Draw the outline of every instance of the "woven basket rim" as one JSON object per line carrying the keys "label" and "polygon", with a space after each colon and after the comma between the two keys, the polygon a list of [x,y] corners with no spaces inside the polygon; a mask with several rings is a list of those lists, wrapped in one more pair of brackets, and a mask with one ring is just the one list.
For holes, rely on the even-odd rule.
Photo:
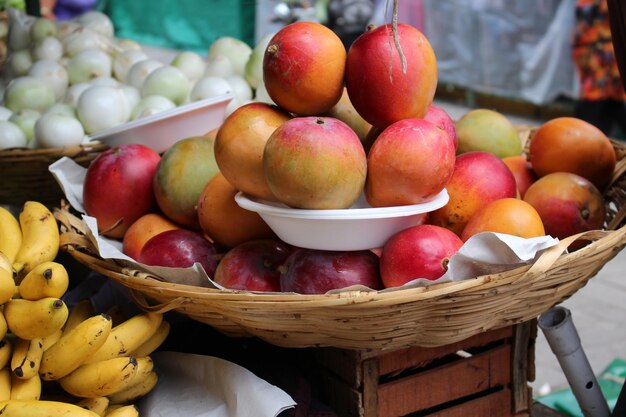
{"label": "woven basket rim", "polygon": [[[91,244],[81,247],[75,243],[62,242],[62,246],[70,253],[95,265],[98,260],[127,276],[123,280],[137,282],[143,285],[159,288],[164,288],[183,297],[191,294],[213,298],[222,298],[230,300],[241,300],[253,298],[260,302],[317,302],[326,303],[336,299],[339,304],[352,304],[377,300],[385,300],[408,297],[413,301],[438,295],[449,294],[489,283],[505,282],[510,274],[526,274],[534,265],[538,270],[533,273],[533,279],[545,273],[551,267],[566,264],[574,258],[582,258],[601,249],[612,248],[617,254],[626,243],[626,225],[614,231],[594,230],[578,234],[567,240],[562,240],[560,244],[550,248],[546,252],[556,252],[561,253],[546,266],[536,267],[537,263],[519,266],[500,273],[483,275],[464,280],[436,283],[426,286],[406,288],[399,287],[381,290],[357,290],[339,291],[321,294],[264,293],[243,290],[223,289],[196,286],[187,284],[166,282],[156,275],[149,272],[120,265],[116,260],[99,258]],[[564,249],[576,240],[586,238],[595,238],[590,244],[574,252],[563,253]],[[55,216],[63,224],[68,225],[68,216],[74,221],[81,221],[65,208],[55,210]],[[66,238],[76,232],[65,231]]]}

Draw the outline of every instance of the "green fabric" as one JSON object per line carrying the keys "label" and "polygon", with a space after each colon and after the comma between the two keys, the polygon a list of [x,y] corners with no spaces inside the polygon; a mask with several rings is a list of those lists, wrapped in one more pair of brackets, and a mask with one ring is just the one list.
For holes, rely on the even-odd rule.
{"label": "green fabric", "polygon": [[[600,388],[611,410],[614,408],[626,377],[626,360],[617,358],[613,360],[605,370],[597,377]],[[549,407],[572,417],[584,417],[579,405],[575,397],[570,389],[562,389],[535,399],[539,402]]]}
{"label": "green fabric", "polygon": [[107,14],[111,19],[115,27],[115,37],[125,38],[149,45],[173,49],[192,51],[205,55],[211,43],[219,37],[228,36],[238,38],[253,47],[255,32],[255,0],[101,0],[97,8]]}

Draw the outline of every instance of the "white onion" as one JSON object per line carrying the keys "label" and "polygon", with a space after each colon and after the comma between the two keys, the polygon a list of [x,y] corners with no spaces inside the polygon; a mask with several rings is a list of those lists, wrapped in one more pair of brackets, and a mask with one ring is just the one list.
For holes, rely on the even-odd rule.
{"label": "white onion", "polygon": [[241,102],[245,101],[249,101],[252,99],[253,95],[252,89],[246,80],[242,76],[238,75],[232,75],[225,78],[225,79],[230,85],[232,89],[234,96]]}
{"label": "white onion", "polygon": [[51,60],[58,61],[62,58],[63,54],[63,47],[60,41],[55,37],[50,36],[42,39],[37,42],[33,48],[32,53],[35,60]]}
{"label": "white onion", "polygon": [[54,92],[51,86],[43,80],[29,76],[22,76],[12,80],[7,87],[4,97],[4,105],[14,112],[27,108],[43,112],[55,103],[55,97]]}
{"label": "white onion", "polygon": [[141,99],[141,95],[139,90],[135,87],[128,85],[120,85],[120,87],[126,96],[132,114],[132,109],[134,109],[139,103]]}
{"label": "white onion", "polygon": [[176,107],[175,103],[169,99],[163,96],[156,95],[152,95],[141,98],[139,102],[133,109],[131,116],[132,119],[136,119],[158,113],[162,111],[168,110]]}
{"label": "white onion", "polygon": [[196,82],[190,93],[190,101],[196,101],[221,95],[232,92],[232,87],[225,79],[218,77],[204,77]]}
{"label": "white onion", "polygon": [[140,90],[143,97],[151,95],[161,95],[168,98],[178,105],[183,103],[188,99],[190,88],[190,83],[186,76],[177,68],[170,66],[164,66],[155,70],[147,77],[142,85]]}
{"label": "white onion", "polygon": [[60,113],[47,113],[39,118],[35,125],[35,137],[38,145],[43,148],[49,148],[73,146],[81,144],[84,138],[85,134],[82,124],[76,118]]}
{"label": "white onion", "polygon": [[116,87],[104,86],[91,86],[82,93],[78,101],[76,109],[78,118],[82,124],[86,133],[91,134],[109,128],[116,126],[127,121],[130,112],[128,106],[128,102],[122,90]]}
{"label": "white onion", "polygon": [[216,39],[209,48],[207,56],[209,59],[219,55],[222,55],[229,59],[233,65],[234,71],[235,73],[243,76],[245,72],[245,66],[253,50],[244,41],[231,37],[225,36]]}
{"label": "white onion", "polygon": [[92,80],[101,77],[111,77],[112,65],[110,56],[105,52],[99,49],[93,48],[80,51],[69,60],[67,68],[70,84],[75,84]]}
{"label": "white onion", "polygon": [[31,52],[29,49],[23,49],[11,53],[9,64],[12,77],[16,77],[23,76],[27,74],[30,67],[33,63]]}
{"label": "white onion", "polygon": [[203,58],[197,53],[190,51],[181,51],[173,59],[170,65],[177,68],[182,71],[189,80],[194,81],[202,77],[205,69],[205,63]]}
{"label": "white onion", "polygon": [[264,83],[261,83],[257,88],[255,91],[254,101],[267,103],[271,104],[275,104],[274,102],[269,95],[266,88]]}
{"label": "white onion", "polygon": [[264,36],[255,46],[245,66],[245,78],[252,88],[255,89],[263,82],[263,62],[265,51],[275,33],[271,33]]}
{"label": "white onion", "polygon": [[5,121],[9,119],[13,112],[9,109],[3,106],[0,106],[0,121]]}
{"label": "white onion", "polygon": [[147,60],[140,61],[132,65],[129,70],[127,74],[126,80],[126,84],[133,86],[141,90],[143,83],[148,76],[156,69],[164,66],[164,64],[157,60],[153,59],[145,59]]}
{"label": "white onion", "polygon": [[31,27],[36,19],[35,17],[28,15],[17,10],[18,9],[9,8],[8,10],[10,23],[8,37],[8,45],[10,50],[14,51],[29,48],[32,42],[30,32]]}
{"label": "white onion", "polygon": [[56,21],[57,28],[57,32],[56,36],[60,41],[64,41],[67,37],[80,28],[82,26],[76,22],[72,20],[67,20],[63,21]]}
{"label": "white onion", "polygon": [[222,77],[223,78],[232,75],[234,72],[234,68],[232,63],[226,56],[222,55],[218,55],[208,59],[205,68],[204,76]]}
{"label": "white onion", "polygon": [[44,18],[37,18],[33,23],[30,29],[30,36],[32,41],[35,42],[40,41],[47,37],[55,37],[57,33],[57,28],[56,24],[52,21]]}
{"label": "white onion", "polygon": [[41,60],[34,63],[29,70],[28,75],[44,80],[51,85],[55,95],[55,100],[60,100],[65,94],[67,90],[69,82],[68,74],[65,68],[56,61],[50,60]]}
{"label": "white onion", "polygon": [[99,11],[95,10],[91,10],[84,13],[77,17],[76,21],[83,26],[96,32],[108,37],[113,37],[114,33],[114,27],[112,22],[110,18],[105,14]]}
{"label": "white onion", "polygon": [[23,147],[27,146],[27,141],[25,136],[21,129],[13,123],[8,121],[0,121],[0,149],[16,148]]}
{"label": "white onion", "polygon": [[147,55],[143,51],[135,49],[131,49],[120,52],[116,55],[113,61],[113,74],[118,81],[125,82],[129,69],[137,62],[147,59]]}
{"label": "white onion", "polygon": [[82,51],[90,49],[99,49],[107,53],[111,53],[114,47],[113,43],[109,38],[87,28],[83,27],[79,27],[67,36],[62,42],[65,54],[70,57],[72,57]]}
{"label": "white onion", "polygon": [[47,110],[44,114],[52,113],[61,114],[75,118],[76,118],[76,112],[75,107],[69,104],[61,102],[57,102]]}
{"label": "white onion", "polygon": [[28,143],[32,140],[34,132],[34,127],[37,120],[41,117],[41,113],[37,111],[29,109],[22,109],[12,114],[8,121],[12,122],[21,129]]}
{"label": "white onion", "polygon": [[116,50],[120,51],[133,50],[142,50],[142,48],[140,44],[133,40],[129,39],[119,38],[114,38],[115,42]]}
{"label": "white onion", "polygon": [[90,81],[90,85],[100,85],[107,86],[116,87],[120,85],[120,82],[118,81],[114,78],[109,76],[104,76],[106,77],[101,77],[94,79]]}
{"label": "white onion", "polygon": [[88,88],[91,87],[91,84],[87,82],[83,83],[80,83],[69,86],[64,97],[63,102],[72,106],[76,107],[81,94]]}

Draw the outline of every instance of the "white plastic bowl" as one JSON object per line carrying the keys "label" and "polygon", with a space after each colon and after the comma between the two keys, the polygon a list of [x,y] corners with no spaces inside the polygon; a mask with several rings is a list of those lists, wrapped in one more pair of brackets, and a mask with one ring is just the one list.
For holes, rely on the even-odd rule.
{"label": "white plastic bowl", "polygon": [[231,93],[189,103],[145,117],[130,121],[114,127],[97,132],[89,137],[90,140],[96,140],[113,147],[121,144],[136,143],[145,145],[160,153],[164,152],[172,145],[180,140],[190,137],[203,135],[220,126],[224,119],[227,105],[234,98]]}
{"label": "white plastic bowl", "polygon": [[282,204],[253,198],[240,192],[234,197],[240,207],[258,213],[281,240],[298,247],[325,250],[361,250],[379,248],[395,233],[421,223],[424,215],[445,205],[450,199],[445,189],[428,202],[421,204],[391,207],[373,208],[368,205],[363,195],[350,209],[323,210],[293,209]]}

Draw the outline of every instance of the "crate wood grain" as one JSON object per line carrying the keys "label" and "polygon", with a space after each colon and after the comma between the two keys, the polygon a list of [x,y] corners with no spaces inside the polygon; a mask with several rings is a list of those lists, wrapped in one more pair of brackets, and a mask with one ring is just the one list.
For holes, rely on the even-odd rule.
{"label": "crate wood grain", "polygon": [[482,333],[457,343],[434,348],[415,347],[389,351],[373,350],[348,350],[333,348],[314,349],[315,362],[319,365],[316,378],[328,403],[342,416],[377,417],[388,417],[409,415],[435,417],[516,417],[529,416],[531,397],[528,381],[534,374],[534,341],[536,334],[535,321]]}

